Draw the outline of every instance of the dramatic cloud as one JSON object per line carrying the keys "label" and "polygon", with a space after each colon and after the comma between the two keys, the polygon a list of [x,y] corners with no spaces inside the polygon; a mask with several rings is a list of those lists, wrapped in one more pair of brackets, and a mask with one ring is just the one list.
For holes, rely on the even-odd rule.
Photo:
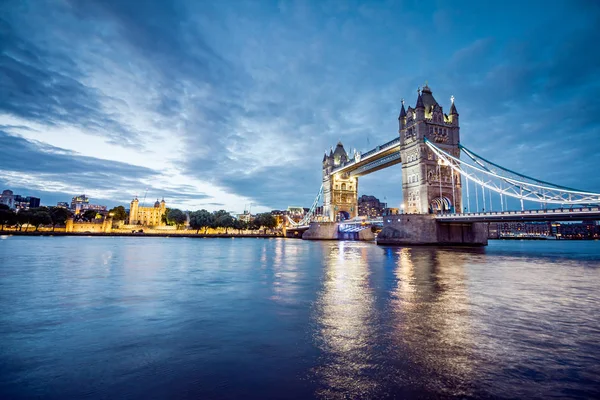
{"label": "dramatic cloud", "polygon": [[[321,182],[322,153],[341,140],[347,148],[366,150],[397,136],[397,118],[401,98],[414,105],[417,90],[426,80],[447,112],[452,94],[460,113],[463,144],[490,159],[527,174],[565,185],[600,191],[600,177],[588,174],[600,155],[600,104],[594,98],[600,88],[600,53],[594,49],[600,38],[600,8],[596,1],[560,2],[523,2],[497,7],[481,2],[455,2],[424,7],[418,2],[260,1],[202,2],[190,1],[91,1],[44,0],[3,3],[0,7],[0,154],[0,185],[41,195],[44,202],[84,192],[106,201],[127,202],[135,193],[162,198],[184,208],[225,208],[239,211],[253,203],[253,210],[310,205]],[[400,165],[360,179],[360,194],[373,194],[397,206],[401,199]]]}

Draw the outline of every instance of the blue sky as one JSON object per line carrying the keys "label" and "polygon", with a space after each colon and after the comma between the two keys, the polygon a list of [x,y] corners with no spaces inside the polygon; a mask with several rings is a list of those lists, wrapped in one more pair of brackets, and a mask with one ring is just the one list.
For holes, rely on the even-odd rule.
{"label": "blue sky", "polygon": [[[366,150],[396,137],[400,99],[414,106],[418,87],[427,82],[446,113],[454,94],[461,121],[461,142],[481,155],[522,173],[567,186],[600,193],[600,99],[600,3],[594,0],[473,2],[456,1],[223,1],[28,0],[3,2],[0,6],[0,188],[40,196],[48,206],[85,192],[98,204],[125,204],[148,189],[148,200],[164,196],[168,204],[186,209],[208,208],[241,211],[252,202],[254,211],[298,205],[309,206],[320,185],[322,153],[341,140],[348,149]],[[396,166],[360,179],[359,194],[372,194],[396,207],[401,201],[401,166]]]}

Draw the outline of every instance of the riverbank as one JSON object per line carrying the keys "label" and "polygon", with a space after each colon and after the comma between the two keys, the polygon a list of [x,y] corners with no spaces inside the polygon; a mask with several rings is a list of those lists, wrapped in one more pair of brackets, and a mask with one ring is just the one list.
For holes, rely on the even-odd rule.
{"label": "riverbank", "polygon": [[152,233],[132,232],[128,233],[124,232],[113,232],[109,233],[99,232],[68,232],[36,231],[31,231],[27,232],[21,231],[9,231],[0,231],[0,235],[25,236],[75,236],[86,237],[90,236],[105,237],[175,237],[198,238],[273,238],[284,237],[279,234],[238,234],[230,233],[208,234],[184,232],[180,233],[173,232],[157,233]]}

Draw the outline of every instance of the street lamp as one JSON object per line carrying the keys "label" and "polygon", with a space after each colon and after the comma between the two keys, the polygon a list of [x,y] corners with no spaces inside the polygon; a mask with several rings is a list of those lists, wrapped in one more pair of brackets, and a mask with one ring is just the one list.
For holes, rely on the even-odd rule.
{"label": "street lamp", "polygon": [[405,206],[403,202],[400,207],[401,209],[401,213],[404,214],[404,212]]}

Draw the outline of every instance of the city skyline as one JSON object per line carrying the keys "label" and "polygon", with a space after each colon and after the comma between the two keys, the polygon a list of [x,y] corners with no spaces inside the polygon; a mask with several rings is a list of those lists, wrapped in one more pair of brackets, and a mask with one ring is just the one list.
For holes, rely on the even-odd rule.
{"label": "city skyline", "polygon": [[[322,154],[341,140],[347,149],[367,150],[397,136],[400,100],[414,106],[418,88],[427,82],[446,113],[453,95],[461,118],[461,141],[482,155],[528,175],[584,190],[600,192],[600,177],[589,173],[600,154],[599,104],[593,98],[600,85],[600,52],[590,50],[600,37],[595,25],[600,19],[600,6],[592,1],[504,3],[502,8],[474,2],[459,2],[426,9],[418,2],[259,2],[196,3],[191,1],[149,2],[139,8],[132,2],[24,2],[1,5],[4,17],[0,34],[5,47],[0,64],[0,187],[37,196],[51,204],[81,192],[109,206],[129,203],[135,194],[170,199],[170,203],[182,209],[243,210],[249,203],[258,211],[310,205],[321,183]],[[360,179],[359,194],[371,194],[397,208],[402,196],[400,165]]]}

